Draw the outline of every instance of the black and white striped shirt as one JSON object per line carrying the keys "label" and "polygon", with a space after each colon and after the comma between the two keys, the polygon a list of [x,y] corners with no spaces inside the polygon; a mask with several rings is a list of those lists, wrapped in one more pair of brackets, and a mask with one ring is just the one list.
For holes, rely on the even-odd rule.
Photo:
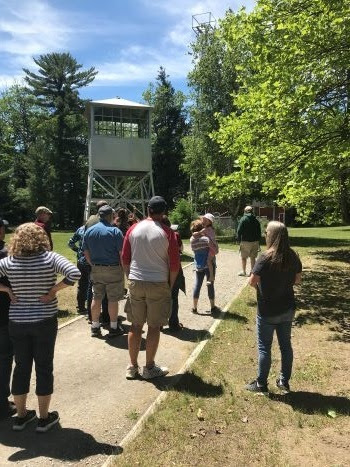
{"label": "black and white striped shirt", "polygon": [[11,256],[0,260],[0,277],[7,276],[11,284],[11,288],[18,301],[10,304],[9,317],[10,321],[25,323],[35,322],[55,316],[57,312],[57,298],[48,303],[43,303],[39,301],[39,297],[45,295],[56,283],[58,273],[65,276],[65,282],[71,285],[80,278],[80,271],[72,263],[62,256],[54,252],[48,251],[37,255],[25,257]]}

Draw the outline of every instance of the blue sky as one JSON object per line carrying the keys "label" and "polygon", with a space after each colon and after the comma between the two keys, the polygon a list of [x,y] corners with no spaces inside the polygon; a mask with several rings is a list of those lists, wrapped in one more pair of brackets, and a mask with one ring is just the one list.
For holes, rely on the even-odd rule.
{"label": "blue sky", "polygon": [[235,11],[243,5],[251,9],[255,0],[127,0],[0,0],[0,89],[4,89],[15,81],[20,82],[23,67],[36,71],[32,57],[51,52],[69,51],[85,69],[94,66],[99,72],[93,84],[81,91],[81,96],[92,99],[100,99],[120,97],[141,102],[143,92],[151,81],[155,80],[159,67],[163,66],[176,89],[186,90],[186,76],[191,67],[191,58],[187,53],[189,44],[194,36],[192,30],[192,15],[211,12],[217,19],[223,17],[226,10],[230,7]]}

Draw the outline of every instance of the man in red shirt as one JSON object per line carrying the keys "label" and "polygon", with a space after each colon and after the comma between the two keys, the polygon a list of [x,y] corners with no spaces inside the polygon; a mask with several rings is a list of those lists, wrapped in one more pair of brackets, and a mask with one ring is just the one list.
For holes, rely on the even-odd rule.
{"label": "man in red shirt", "polygon": [[50,245],[50,249],[53,250],[53,244],[51,234],[51,226],[50,226],[52,215],[53,214],[51,210],[44,206],[40,206],[35,210],[36,219],[34,222],[35,224],[44,229],[48,237]]}
{"label": "man in red shirt", "polygon": [[159,196],[154,196],[148,203],[148,218],[130,227],[125,236],[122,253],[122,260],[125,272],[128,278],[128,286],[130,294],[130,302],[131,306],[128,312],[128,319],[132,324],[128,337],[128,344],[131,363],[127,368],[126,379],[134,379],[139,376],[138,356],[141,342],[143,325],[147,321],[148,329],[146,343],[146,364],[143,368],[142,378],[149,379],[165,375],[169,372],[167,368],[156,365],[154,360],[158,347],[160,335],[160,326],[167,325],[171,311],[171,290],[179,270],[180,264],[179,250],[175,234],[171,229],[162,223],[162,219],[167,207],[165,200]]}

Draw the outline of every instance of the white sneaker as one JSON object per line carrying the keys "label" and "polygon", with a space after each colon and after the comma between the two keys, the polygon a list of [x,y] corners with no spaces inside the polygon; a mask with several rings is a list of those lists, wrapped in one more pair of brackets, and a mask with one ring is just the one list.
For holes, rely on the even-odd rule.
{"label": "white sneaker", "polygon": [[136,367],[130,364],[130,365],[127,366],[126,373],[126,379],[131,380],[135,379],[139,376],[139,372],[140,368],[138,366]]}
{"label": "white sneaker", "polygon": [[246,277],[247,275],[244,271],[240,271],[242,272],[238,273],[238,276]]}
{"label": "white sneaker", "polygon": [[166,367],[161,367],[155,364],[151,369],[148,369],[145,365],[143,368],[142,377],[147,380],[147,379],[151,379],[164,376],[168,374],[169,372],[168,368]]}

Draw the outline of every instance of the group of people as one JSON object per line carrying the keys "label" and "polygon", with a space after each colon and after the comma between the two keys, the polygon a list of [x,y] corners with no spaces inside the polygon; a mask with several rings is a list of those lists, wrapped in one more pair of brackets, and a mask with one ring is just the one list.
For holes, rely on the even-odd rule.
{"label": "group of people", "polygon": [[[50,210],[41,206],[35,222],[23,224],[17,228],[7,250],[4,240],[6,222],[0,218],[0,323],[0,415],[18,414],[14,419],[13,430],[20,431],[36,418],[36,411],[27,409],[26,404],[33,361],[36,369],[36,393],[38,398],[39,416],[36,431],[46,432],[59,421],[58,412],[48,412],[53,388],[53,360],[57,326],[57,292],[79,281],[78,294],[78,310],[85,314],[85,304],[90,308],[91,337],[102,337],[100,316],[104,301],[110,320],[107,338],[118,336],[126,332],[118,320],[118,305],[128,291],[125,309],[131,325],[128,335],[128,346],[130,361],[126,369],[126,379],[134,379],[140,376],[146,380],[166,375],[169,370],[155,362],[162,327],[167,325],[175,331],[181,330],[178,314],[178,294],[180,289],[185,290],[184,278],[180,262],[182,243],[178,233],[173,230],[166,215],[167,205],[163,197],[155,196],[148,202],[148,218],[141,220],[129,219],[125,210],[116,211],[103,200],[97,206],[98,212],[79,228],[68,244],[77,252],[77,267],[60,255],[52,251],[52,242],[49,227]],[[271,349],[273,334],[276,329],[282,357],[281,373],[276,383],[284,391],[288,391],[292,367],[291,327],[295,311],[293,286],[301,281],[301,264],[297,255],[289,246],[288,233],[284,224],[274,221],[269,223],[265,234],[267,249],[256,261],[261,233],[259,221],[254,216],[252,207],[248,206],[238,228],[243,271],[246,276],[247,257],[251,260],[252,269],[249,276],[249,284],[257,289],[257,325],[259,361],[257,378],[245,388],[252,392],[267,393],[267,381],[271,363]],[[198,298],[205,276],[207,280],[207,288],[213,316],[220,311],[215,305],[214,287],[218,246],[215,235],[213,214],[207,213],[191,224],[191,246],[194,253],[195,282],[192,313],[197,313]],[[139,354],[144,323],[148,324],[145,363],[142,369],[139,363]],[[9,401],[12,359],[14,353],[16,363],[12,379],[12,390],[14,404]],[[63,280],[56,284],[57,273],[63,275]],[[89,283],[93,288],[89,298]]]}

